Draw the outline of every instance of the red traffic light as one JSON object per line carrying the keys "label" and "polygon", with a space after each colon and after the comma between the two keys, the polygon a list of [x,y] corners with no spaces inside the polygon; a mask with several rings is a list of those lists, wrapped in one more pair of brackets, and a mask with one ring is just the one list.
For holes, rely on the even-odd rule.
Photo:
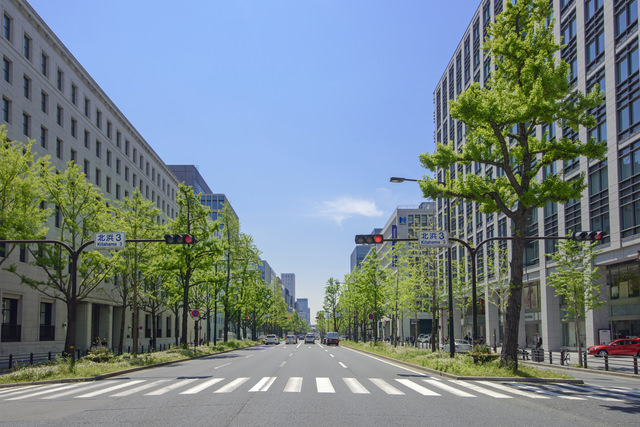
{"label": "red traffic light", "polygon": [[197,242],[197,239],[193,235],[189,234],[166,234],[164,237],[166,244],[193,244]]}
{"label": "red traffic light", "polygon": [[603,231],[581,231],[579,232],[573,232],[571,238],[572,240],[577,241],[586,241],[595,242],[603,240],[607,235],[607,233]]}
{"label": "red traffic light", "polygon": [[384,242],[384,238],[382,234],[370,234],[368,235],[356,235],[355,238],[355,243],[358,244],[380,244]]}

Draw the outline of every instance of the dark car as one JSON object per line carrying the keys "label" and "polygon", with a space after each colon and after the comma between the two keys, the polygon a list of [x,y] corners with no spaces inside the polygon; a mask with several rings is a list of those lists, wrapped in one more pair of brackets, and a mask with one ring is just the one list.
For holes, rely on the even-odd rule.
{"label": "dark car", "polygon": [[338,346],[340,341],[339,334],[336,332],[328,332],[325,341],[326,339],[325,344],[328,345],[334,345]]}
{"label": "dark car", "polygon": [[608,344],[593,346],[588,348],[588,353],[592,355],[602,356],[611,355],[621,355],[640,356],[640,338],[636,338],[618,339]]}

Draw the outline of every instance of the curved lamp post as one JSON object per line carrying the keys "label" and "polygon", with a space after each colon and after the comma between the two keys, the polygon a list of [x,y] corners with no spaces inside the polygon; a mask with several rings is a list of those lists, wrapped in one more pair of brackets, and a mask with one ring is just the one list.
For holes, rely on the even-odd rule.
{"label": "curved lamp post", "polygon": [[[455,357],[454,327],[453,312],[453,299],[452,276],[452,250],[450,245],[447,250],[448,276],[448,289],[449,329],[449,343],[450,357]],[[450,199],[447,197],[447,211],[446,226],[445,228],[448,234],[450,234]],[[389,182],[396,183],[401,183],[407,181],[414,182],[418,182],[418,179],[413,179],[398,177],[391,177]],[[438,181],[439,184],[446,185],[444,182]]]}

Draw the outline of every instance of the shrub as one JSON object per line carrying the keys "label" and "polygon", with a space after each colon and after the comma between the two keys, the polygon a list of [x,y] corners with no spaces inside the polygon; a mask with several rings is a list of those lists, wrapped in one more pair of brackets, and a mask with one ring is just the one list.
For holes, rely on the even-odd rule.
{"label": "shrub", "polygon": [[113,352],[109,348],[105,347],[94,347],[83,359],[97,363],[106,362],[110,361],[114,356]]}

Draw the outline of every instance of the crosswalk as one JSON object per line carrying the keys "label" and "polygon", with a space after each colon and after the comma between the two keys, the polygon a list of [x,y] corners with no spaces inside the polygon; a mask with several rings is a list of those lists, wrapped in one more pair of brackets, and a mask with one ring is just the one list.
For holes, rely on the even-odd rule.
{"label": "crosswalk", "polygon": [[481,396],[497,399],[525,398],[530,399],[562,399],[580,401],[590,399],[614,402],[640,402],[640,390],[620,387],[601,387],[593,385],[561,384],[538,384],[496,381],[447,380],[429,377],[395,378],[394,379],[345,377],[341,378],[317,377],[312,378],[298,377],[265,377],[258,378],[245,377],[229,378],[220,377],[202,378],[148,379],[116,379],[85,383],[72,383],[22,386],[0,389],[0,402],[67,399],[116,398],[135,396],[153,397],[171,394],[184,395],[195,395],[201,393],[210,393],[217,395],[246,392],[251,393],[281,392],[286,393],[300,393],[304,391],[330,395],[345,393],[360,395],[382,394],[392,396],[405,396],[415,394],[428,398],[450,397],[473,398]]}

